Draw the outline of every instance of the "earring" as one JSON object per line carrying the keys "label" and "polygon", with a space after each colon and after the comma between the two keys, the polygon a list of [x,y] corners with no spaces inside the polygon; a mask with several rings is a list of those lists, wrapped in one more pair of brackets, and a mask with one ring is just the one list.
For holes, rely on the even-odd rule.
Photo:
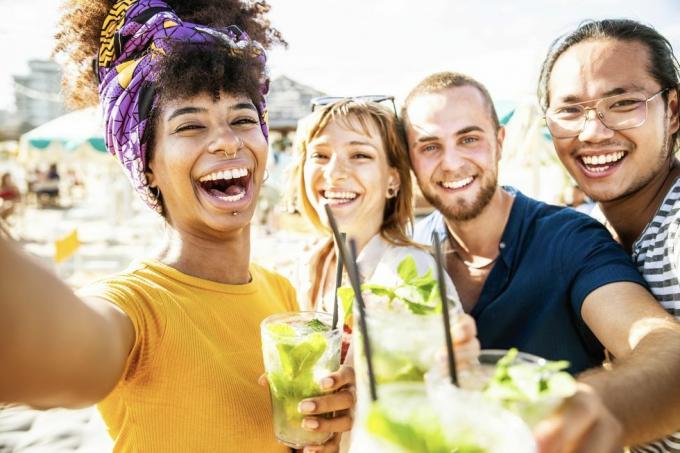
{"label": "earring", "polygon": [[150,185],[149,189],[152,194],[155,198],[156,200],[160,200],[161,193],[160,192],[160,188],[156,186],[157,187],[151,187]]}
{"label": "earring", "polygon": [[389,187],[387,190],[387,198],[390,199],[395,197],[398,193],[398,188],[393,187]]}

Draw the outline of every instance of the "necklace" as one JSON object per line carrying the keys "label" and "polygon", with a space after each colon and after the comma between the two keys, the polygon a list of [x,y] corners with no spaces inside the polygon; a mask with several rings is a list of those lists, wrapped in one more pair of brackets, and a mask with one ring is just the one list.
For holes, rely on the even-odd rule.
{"label": "necklace", "polygon": [[468,268],[471,269],[480,270],[488,267],[494,264],[497,260],[500,254],[494,258],[483,264],[474,264],[465,260],[459,253],[455,248],[453,251],[455,257],[461,262]]}

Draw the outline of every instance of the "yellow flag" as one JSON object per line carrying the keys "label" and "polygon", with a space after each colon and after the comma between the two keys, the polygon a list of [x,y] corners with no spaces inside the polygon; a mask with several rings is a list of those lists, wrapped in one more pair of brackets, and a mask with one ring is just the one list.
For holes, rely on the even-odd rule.
{"label": "yellow flag", "polygon": [[56,241],[55,242],[55,254],[54,259],[57,264],[69,258],[80,247],[81,243],[78,237],[77,229],[74,229],[73,231],[64,237]]}

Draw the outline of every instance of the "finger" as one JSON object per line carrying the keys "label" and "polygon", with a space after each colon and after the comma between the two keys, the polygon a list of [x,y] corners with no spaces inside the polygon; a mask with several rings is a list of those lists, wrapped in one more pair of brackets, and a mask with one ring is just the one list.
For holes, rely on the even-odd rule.
{"label": "finger", "polygon": [[574,452],[580,453],[597,452],[608,453],[623,452],[623,430],[621,425],[613,416],[601,418],[586,434]]}
{"label": "finger", "polygon": [[540,453],[560,453],[573,452],[582,441],[587,432],[596,424],[597,404],[589,402],[590,396],[585,392],[578,392],[573,396],[566,400],[558,411],[547,419],[537,424],[533,431]]}
{"label": "finger", "polygon": [[308,431],[319,432],[343,432],[350,431],[352,427],[352,419],[348,411],[344,411],[332,418],[312,417],[306,417],[303,419],[301,424],[302,428]]}
{"label": "finger", "polygon": [[462,367],[466,367],[471,364],[476,363],[479,356],[481,347],[479,341],[476,337],[471,340],[463,344],[459,345],[455,345],[456,364]]}
{"label": "finger", "polygon": [[304,414],[322,414],[337,411],[351,409],[355,403],[355,393],[353,388],[347,388],[338,392],[303,400],[299,403],[298,408],[299,411]]}
{"label": "finger", "polygon": [[347,385],[353,385],[355,382],[355,375],[354,368],[349,365],[341,365],[341,367],[336,371],[323,378],[319,383],[321,389],[328,392],[336,390]]}
{"label": "finger", "polygon": [[339,446],[341,439],[341,435],[335,434],[332,438],[322,445],[312,446],[308,446],[304,447],[303,452],[306,453],[334,453],[339,451]]}
{"label": "finger", "polygon": [[477,329],[475,320],[469,315],[464,313],[458,316],[453,326],[453,338],[454,344],[464,343],[470,340],[477,337]]}

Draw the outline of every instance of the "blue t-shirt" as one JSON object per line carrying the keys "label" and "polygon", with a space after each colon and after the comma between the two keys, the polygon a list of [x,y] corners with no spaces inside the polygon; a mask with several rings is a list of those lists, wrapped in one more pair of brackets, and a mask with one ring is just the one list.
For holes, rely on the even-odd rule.
{"label": "blue t-shirt", "polygon": [[[515,198],[500,244],[500,255],[484,284],[478,301],[470,313],[476,319],[479,339],[483,349],[507,349],[516,346],[519,350],[554,360],[566,359],[571,363],[570,372],[576,373],[601,364],[604,358],[604,348],[585,323],[581,315],[581,307],[585,298],[594,290],[611,282],[631,281],[646,286],[645,282],[622,247],[614,241],[603,225],[587,216],[574,210],[551,205],[529,198],[512,188],[506,188]],[[447,231],[442,215],[437,210],[415,226],[414,240],[431,245],[433,232],[437,231],[442,242],[447,240]]]}

